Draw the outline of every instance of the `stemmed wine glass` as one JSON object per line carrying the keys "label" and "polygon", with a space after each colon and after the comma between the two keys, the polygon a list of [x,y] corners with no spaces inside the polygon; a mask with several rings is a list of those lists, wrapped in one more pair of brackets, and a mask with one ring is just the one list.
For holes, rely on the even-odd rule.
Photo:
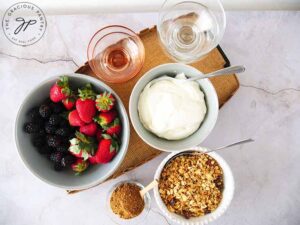
{"label": "stemmed wine glass", "polygon": [[166,0],[162,6],[159,13],[159,19],[157,27],[158,29],[159,38],[166,52],[176,61],[186,63],[190,63],[200,59],[218,45],[223,36],[226,24],[226,19],[223,7],[219,0],[193,0],[195,1]]}

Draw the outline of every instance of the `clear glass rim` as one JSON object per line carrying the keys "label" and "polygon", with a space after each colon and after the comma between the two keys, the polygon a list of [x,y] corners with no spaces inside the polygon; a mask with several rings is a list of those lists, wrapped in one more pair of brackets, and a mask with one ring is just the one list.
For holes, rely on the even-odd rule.
{"label": "clear glass rim", "polygon": [[140,43],[141,42],[142,42],[139,36],[134,31],[127,27],[120,25],[108,25],[110,26],[106,26],[100,29],[94,33],[89,42],[87,49],[87,57],[88,61],[92,60],[94,58],[89,56],[90,49],[94,49],[90,52],[94,52],[95,45],[92,46],[92,42],[95,40],[96,36],[100,34],[102,32],[107,30],[111,28],[117,28],[124,29],[128,31],[128,33],[120,31],[116,31],[107,33],[104,33],[99,40],[97,40],[96,44],[106,36],[107,36],[113,33],[120,33],[127,34],[130,36],[136,37]]}
{"label": "clear glass rim", "polygon": [[206,55],[211,51],[217,46],[218,46],[224,35],[227,21],[226,20],[226,16],[225,11],[223,5],[220,0],[214,0],[218,6],[219,7],[223,23],[220,25],[222,25],[220,30],[221,30],[220,34],[217,39],[216,43],[209,49],[207,51],[203,52],[198,57],[194,57],[199,59],[194,60],[185,60],[187,61],[180,60],[176,58],[171,54],[169,52],[166,48],[166,44],[164,40],[161,35],[162,29],[161,31],[161,26],[165,12],[173,7],[181,4],[192,3],[192,4],[203,5],[199,0],[199,2],[195,1],[178,1],[178,2],[174,4],[170,4],[170,6],[166,6],[172,1],[170,0],[165,0],[160,9],[159,10],[158,20],[157,25],[157,31],[159,39],[162,44],[163,47],[174,60],[178,62],[189,63],[195,62],[196,61],[200,59]]}
{"label": "clear glass rim", "polygon": [[[88,45],[87,50],[87,56],[88,64],[97,77],[109,83],[122,83],[127,81],[131,79],[139,73],[139,72],[142,68],[144,64],[145,58],[145,48],[143,43],[139,35],[129,28],[121,25],[110,25],[102,28],[95,32],[91,38]],[[134,38],[137,45],[140,50],[139,53],[140,63],[139,67],[136,71],[136,72],[129,75],[125,78],[124,75],[122,79],[117,79],[111,78],[104,74],[99,74],[97,71],[94,60],[94,55],[95,49],[98,44],[103,38],[113,34],[119,34],[128,35],[128,37],[130,37]]]}

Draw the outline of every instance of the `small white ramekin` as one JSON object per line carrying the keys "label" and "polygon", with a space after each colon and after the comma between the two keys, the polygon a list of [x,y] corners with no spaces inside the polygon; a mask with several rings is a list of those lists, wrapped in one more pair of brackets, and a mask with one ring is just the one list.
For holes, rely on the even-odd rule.
{"label": "small white ramekin", "polygon": [[[204,216],[198,217],[194,217],[187,219],[177,214],[170,212],[165,205],[160,196],[158,186],[154,187],[154,196],[157,204],[159,208],[168,219],[179,224],[186,225],[203,225],[213,221],[220,217],[226,210],[230,204],[233,197],[234,191],[234,180],[232,172],[229,166],[221,156],[216,153],[212,152],[207,154],[215,159],[223,170],[224,181],[224,185],[223,196],[220,204],[216,210]],[[190,150],[183,150],[185,151],[175,152],[168,155],[161,163],[157,169],[154,178],[155,179],[159,180],[162,171],[169,159],[176,155],[186,151],[192,151]],[[201,147],[196,147],[191,150],[196,151],[204,152],[208,149]]]}
{"label": "small white ramekin", "polygon": [[144,202],[145,204],[144,208],[140,215],[137,216],[130,219],[124,219],[115,214],[112,210],[110,204],[110,199],[113,192],[116,188],[123,184],[128,183],[134,184],[138,186],[142,189],[145,188],[142,184],[136,181],[132,180],[125,180],[115,184],[110,190],[107,195],[106,200],[106,210],[107,214],[113,222],[117,224],[130,225],[138,225],[143,224],[143,223],[147,217],[150,210],[151,204],[151,198],[149,192],[145,194],[144,198]]}

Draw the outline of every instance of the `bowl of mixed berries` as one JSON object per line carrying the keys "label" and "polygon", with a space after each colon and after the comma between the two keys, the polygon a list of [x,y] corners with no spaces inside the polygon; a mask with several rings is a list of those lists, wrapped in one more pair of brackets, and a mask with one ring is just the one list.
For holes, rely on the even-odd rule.
{"label": "bowl of mixed berries", "polygon": [[98,184],[111,176],[121,163],[125,156],[128,146],[130,134],[129,121],[126,111],[122,102],[115,92],[107,85],[96,79],[85,75],[77,74],[72,74],[51,78],[43,82],[31,91],[25,99],[20,108],[16,119],[15,128],[15,135],[16,145],[20,156],[25,165],[31,172],[42,180],[55,186],[71,190],[83,189],[91,187]]}

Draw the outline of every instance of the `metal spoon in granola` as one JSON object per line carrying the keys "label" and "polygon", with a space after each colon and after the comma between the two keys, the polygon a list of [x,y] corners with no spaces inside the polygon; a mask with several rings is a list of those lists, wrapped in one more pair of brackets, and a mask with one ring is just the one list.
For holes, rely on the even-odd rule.
{"label": "metal spoon in granola", "polygon": [[[196,152],[192,150],[190,151],[185,151],[175,155],[169,159],[165,165],[167,165],[170,161],[176,157],[180,156],[181,155],[191,154],[191,153],[195,154],[199,154],[199,155],[208,153],[217,151],[231,147],[239,145],[244,144],[251,142],[254,142],[254,140],[250,138],[251,139],[247,139],[236,142],[220,147],[216,148],[201,152]],[[158,185],[158,180],[155,179],[139,192],[142,197],[143,198],[145,194]]]}
{"label": "metal spoon in granola", "polygon": [[227,145],[212,149],[207,150],[202,152],[198,152],[197,150],[197,152],[193,150],[187,151],[182,152],[177,154],[172,157],[167,161],[166,165],[173,159],[176,157],[183,155],[187,155],[193,153],[193,154],[197,154],[201,155],[202,154],[206,154],[211,152],[215,152],[221,150],[223,150],[227,148],[235,146],[252,142],[254,142],[254,140],[250,138],[248,139],[247,139],[232,143]]}

